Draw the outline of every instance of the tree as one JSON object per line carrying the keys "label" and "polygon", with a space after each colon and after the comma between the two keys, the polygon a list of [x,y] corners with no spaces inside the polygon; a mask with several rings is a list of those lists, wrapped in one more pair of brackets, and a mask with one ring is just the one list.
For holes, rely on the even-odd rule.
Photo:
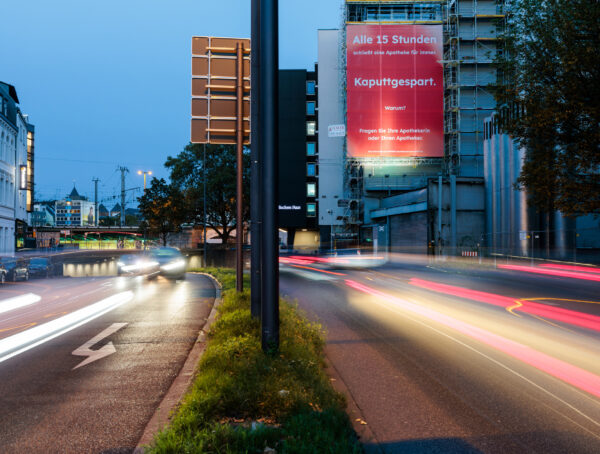
{"label": "tree", "polygon": [[181,231],[181,224],[186,222],[183,195],[174,185],[168,185],[164,179],[153,178],[149,187],[145,190],[143,195],[138,198],[139,208],[143,216],[148,229],[153,233],[160,236],[164,245],[166,246],[169,233]]}
{"label": "tree", "polygon": [[504,48],[497,59],[500,82],[496,94],[503,128],[526,149],[526,157],[519,181],[527,189],[533,203],[548,214],[557,209],[565,215],[572,216],[600,211],[600,66],[597,59],[597,52],[600,47],[600,3],[596,0],[516,0],[512,6],[504,39]]}
{"label": "tree", "polygon": [[[224,145],[206,145],[206,198],[207,226],[215,230],[223,243],[227,243],[231,233],[236,227],[236,151],[234,146]],[[168,157],[164,166],[170,170],[170,177],[173,185],[181,190],[185,198],[187,218],[202,224],[204,201],[203,195],[204,163],[204,145],[198,144],[189,144],[175,157]],[[245,151],[243,157],[243,220],[249,220],[249,154]],[[243,233],[241,228],[237,234]]]}

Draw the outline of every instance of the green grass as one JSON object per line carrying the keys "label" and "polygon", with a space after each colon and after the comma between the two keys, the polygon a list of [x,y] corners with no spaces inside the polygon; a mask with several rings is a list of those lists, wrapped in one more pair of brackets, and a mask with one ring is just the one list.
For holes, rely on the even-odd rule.
{"label": "green grass", "polygon": [[169,427],[158,434],[147,452],[158,453],[262,453],[267,446],[276,449],[278,453],[361,453],[362,449],[344,411],[345,403],[343,396],[334,391],[324,371],[323,353],[324,339],[321,326],[307,321],[295,305],[282,300],[280,304],[280,349],[277,355],[265,355],[261,350],[259,322],[251,317],[249,309],[249,291],[235,293],[235,274],[232,270],[214,269],[198,270],[213,274],[223,285],[224,292],[218,318],[210,330],[208,346],[200,362],[194,384],[174,416]]}

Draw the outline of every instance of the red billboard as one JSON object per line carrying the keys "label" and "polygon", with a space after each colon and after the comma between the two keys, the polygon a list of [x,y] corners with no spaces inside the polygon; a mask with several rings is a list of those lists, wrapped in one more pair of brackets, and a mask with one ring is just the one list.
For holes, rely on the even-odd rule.
{"label": "red billboard", "polygon": [[397,25],[347,25],[347,155],[354,158],[375,157],[442,157],[444,153],[443,112],[442,25]]}

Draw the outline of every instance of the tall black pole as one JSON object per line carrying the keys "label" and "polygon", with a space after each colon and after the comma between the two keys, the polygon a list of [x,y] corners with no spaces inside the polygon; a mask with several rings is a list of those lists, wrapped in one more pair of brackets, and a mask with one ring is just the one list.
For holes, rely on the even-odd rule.
{"label": "tall black pole", "polygon": [[244,55],[243,43],[238,42],[236,48],[236,148],[236,156],[237,160],[236,169],[236,186],[237,190],[236,211],[236,290],[239,292],[243,291],[243,238],[244,234],[243,217],[243,161],[244,123],[243,119],[244,69],[243,59]]}
{"label": "tall black pole", "polygon": [[260,48],[259,44],[260,6],[260,0],[252,0],[251,7],[251,179],[250,206],[251,222],[250,226],[251,234],[251,315],[258,319],[261,314],[261,301],[262,297],[261,284],[261,195],[259,166],[260,156],[259,126],[260,122],[259,113]]}
{"label": "tall black pole", "polygon": [[260,57],[260,96],[259,105],[260,125],[259,140],[262,152],[261,160],[262,194],[262,268],[262,305],[261,309],[262,331],[262,351],[273,353],[279,349],[279,279],[278,256],[278,155],[277,151],[278,145],[278,0],[260,0],[260,35],[259,39]]}

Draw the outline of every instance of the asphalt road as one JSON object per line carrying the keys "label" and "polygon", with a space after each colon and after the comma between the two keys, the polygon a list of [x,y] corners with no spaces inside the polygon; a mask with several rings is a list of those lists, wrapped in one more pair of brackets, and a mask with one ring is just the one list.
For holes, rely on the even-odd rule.
{"label": "asphalt road", "polygon": [[600,283],[596,274],[585,271],[582,280],[571,271],[537,268],[535,274],[523,269],[509,270],[457,267],[402,256],[393,263],[369,270],[336,269],[321,263],[289,262],[281,269],[281,292],[293,298],[313,317],[321,321],[328,332],[326,354],[359,408],[376,441],[366,447],[372,452],[435,453],[600,453]]}
{"label": "asphalt road", "polygon": [[213,283],[204,276],[188,274],[186,281],[171,282],[160,278],[150,282],[137,278],[65,278],[43,279],[0,286],[0,453],[118,453],[132,452],[146,426],[185,360],[211,310],[215,295]]}

